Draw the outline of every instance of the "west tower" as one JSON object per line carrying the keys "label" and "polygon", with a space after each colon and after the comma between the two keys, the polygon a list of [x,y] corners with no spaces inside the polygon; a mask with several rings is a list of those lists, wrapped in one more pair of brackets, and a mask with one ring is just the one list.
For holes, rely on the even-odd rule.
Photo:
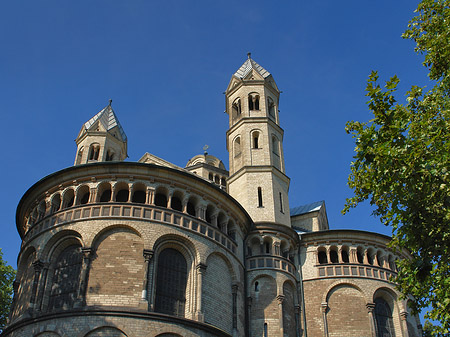
{"label": "west tower", "polygon": [[254,222],[273,222],[290,226],[289,204],[288,199],[289,179],[285,173],[285,169],[282,140],[284,132],[279,123],[278,109],[280,92],[271,74],[252,59],[249,52],[248,58],[233,75],[226,91],[226,111],[229,116],[229,128],[227,132],[227,147],[229,152],[230,172],[228,183],[228,192],[241,203],[251,216]]}

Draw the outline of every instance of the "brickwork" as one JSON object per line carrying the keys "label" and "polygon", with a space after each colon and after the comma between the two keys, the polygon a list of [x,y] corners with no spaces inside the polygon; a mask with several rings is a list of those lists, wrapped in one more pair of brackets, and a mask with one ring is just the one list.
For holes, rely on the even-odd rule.
{"label": "brickwork", "polygon": [[13,305],[13,310],[11,316],[11,320],[13,321],[19,318],[24,315],[30,304],[30,300],[33,286],[33,282],[35,273],[34,272],[33,263],[36,258],[36,254],[33,252],[29,252],[29,254],[23,257],[22,263],[19,266],[18,274],[16,279],[19,283],[19,287],[17,292],[15,295]]}
{"label": "brickwork", "polygon": [[100,305],[137,306],[141,297],[140,295],[144,278],[143,269],[143,243],[141,238],[134,232],[129,229],[123,228],[114,228],[102,234],[102,235],[94,245],[95,249],[93,255],[89,277],[87,301],[87,305]]}
{"label": "brickwork", "polygon": [[[203,305],[205,320],[205,322],[218,327],[231,334],[232,332],[233,306],[232,299],[232,279],[229,267],[223,258],[215,254],[208,256],[207,264],[207,268],[205,272],[204,283],[205,290],[203,298]],[[238,309],[242,311],[243,307]]]}

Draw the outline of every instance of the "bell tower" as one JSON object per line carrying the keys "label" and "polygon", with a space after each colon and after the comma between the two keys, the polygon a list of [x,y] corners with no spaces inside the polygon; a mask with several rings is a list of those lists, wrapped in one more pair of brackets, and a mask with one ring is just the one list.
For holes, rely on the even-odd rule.
{"label": "bell tower", "polygon": [[282,143],[284,131],[279,124],[278,108],[280,92],[271,74],[251,58],[252,54],[248,53],[248,58],[233,75],[226,91],[226,111],[229,116],[229,128],[227,132],[227,148],[229,153],[230,175],[228,182],[228,193],[239,201],[251,216],[254,222],[272,222],[290,226],[290,221],[288,193],[290,179],[286,176]]}
{"label": "bell tower", "polygon": [[127,137],[114,112],[111,106],[112,100],[110,100],[108,105],[83,125],[76,139],[77,148],[77,152],[74,165],[108,161],[122,161],[127,158]]}

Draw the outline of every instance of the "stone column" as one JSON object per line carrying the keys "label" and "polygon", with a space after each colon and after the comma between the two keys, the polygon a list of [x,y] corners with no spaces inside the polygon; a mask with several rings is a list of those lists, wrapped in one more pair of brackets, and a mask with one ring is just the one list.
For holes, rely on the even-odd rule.
{"label": "stone column", "polygon": [[40,260],[36,260],[33,264],[34,270],[34,276],[33,281],[32,292],[30,297],[29,308],[33,310],[35,309],[36,305],[36,300],[39,282],[41,271],[44,265]]}
{"label": "stone column", "polygon": [[205,220],[206,214],[206,206],[205,208],[202,204],[201,206],[197,206],[196,209],[196,216],[202,220]]}
{"label": "stone column", "polygon": [[98,188],[94,187],[90,189],[89,203],[95,203],[97,199]]}
{"label": "stone column", "polygon": [[217,222],[218,214],[216,213],[212,215],[211,216],[211,224],[212,226],[217,228],[218,226]]}
{"label": "stone column", "polygon": [[139,305],[140,308],[148,310],[148,288],[149,272],[149,268],[150,260],[152,259],[154,252],[153,250],[144,249],[143,251],[144,261],[144,275],[142,291],[141,298]]}
{"label": "stone column", "polygon": [[154,205],[154,189],[150,187],[147,187],[146,194],[146,204],[153,205]]}
{"label": "stone column", "polygon": [[370,326],[371,331],[371,335],[372,337],[376,337],[376,323],[373,311],[374,311],[375,307],[375,303],[368,303],[367,302],[366,307],[368,311]]}
{"label": "stone column", "polygon": [[342,264],[343,263],[342,256],[342,246],[339,246],[338,251],[338,263]]}
{"label": "stone column", "polygon": [[276,298],[278,303],[279,317],[279,326],[280,332],[279,336],[284,336],[283,311],[283,303],[285,296],[283,295],[278,295]]}
{"label": "stone column", "polygon": [[403,333],[403,337],[409,337],[409,333],[407,323],[408,312],[404,311],[402,311],[401,313],[400,311],[401,326]]}
{"label": "stone column", "polygon": [[83,249],[82,247],[81,252],[83,256],[82,264],[79,281],[78,292],[77,300],[74,307],[81,307],[86,305],[86,296],[88,281],[90,265],[92,254],[92,248],[88,247]]}
{"label": "stone column", "polygon": [[228,222],[226,220],[224,223],[223,221],[220,225],[220,228],[222,232],[223,232],[226,236],[228,232],[227,227]]}
{"label": "stone column", "polygon": [[39,282],[37,295],[36,302],[35,311],[40,311],[42,306],[42,302],[44,294],[47,278],[49,266],[48,263],[43,263],[42,269],[42,273],[40,278],[40,282]]}
{"label": "stone column", "polygon": [[205,272],[207,267],[205,264],[200,263],[196,266],[197,274],[197,308],[196,319],[201,322],[205,321],[204,320],[204,315],[202,305],[203,280]]}
{"label": "stone column", "polygon": [[327,319],[328,303],[326,302],[322,303],[321,304],[321,308],[323,320],[323,325],[324,337],[328,337],[328,330]]}

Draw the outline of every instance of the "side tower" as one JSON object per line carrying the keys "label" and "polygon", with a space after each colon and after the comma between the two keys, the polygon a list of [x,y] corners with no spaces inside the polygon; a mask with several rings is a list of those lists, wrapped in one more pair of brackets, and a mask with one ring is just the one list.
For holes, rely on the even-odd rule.
{"label": "side tower", "polygon": [[86,164],[87,163],[109,161],[122,161],[127,158],[127,137],[114,112],[111,106],[111,99],[108,105],[83,125],[76,139],[77,148],[77,152],[74,165]]}
{"label": "side tower", "polygon": [[248,58],[244,63],[233,75],[226,91],[226,111],[229,116],[229,129],[227,133],[227,147],[229,152],[230,174],[228,181],[228,188],[229,194],[239,201],[251,216],[254,222],[273,222],[290,227],[290,220],[288,196],[289,180],[285,173],[284,159],[282,142],[284,130],[279,125],[278,105],[280,93],[271,74],[252,59],[249,52]]}

